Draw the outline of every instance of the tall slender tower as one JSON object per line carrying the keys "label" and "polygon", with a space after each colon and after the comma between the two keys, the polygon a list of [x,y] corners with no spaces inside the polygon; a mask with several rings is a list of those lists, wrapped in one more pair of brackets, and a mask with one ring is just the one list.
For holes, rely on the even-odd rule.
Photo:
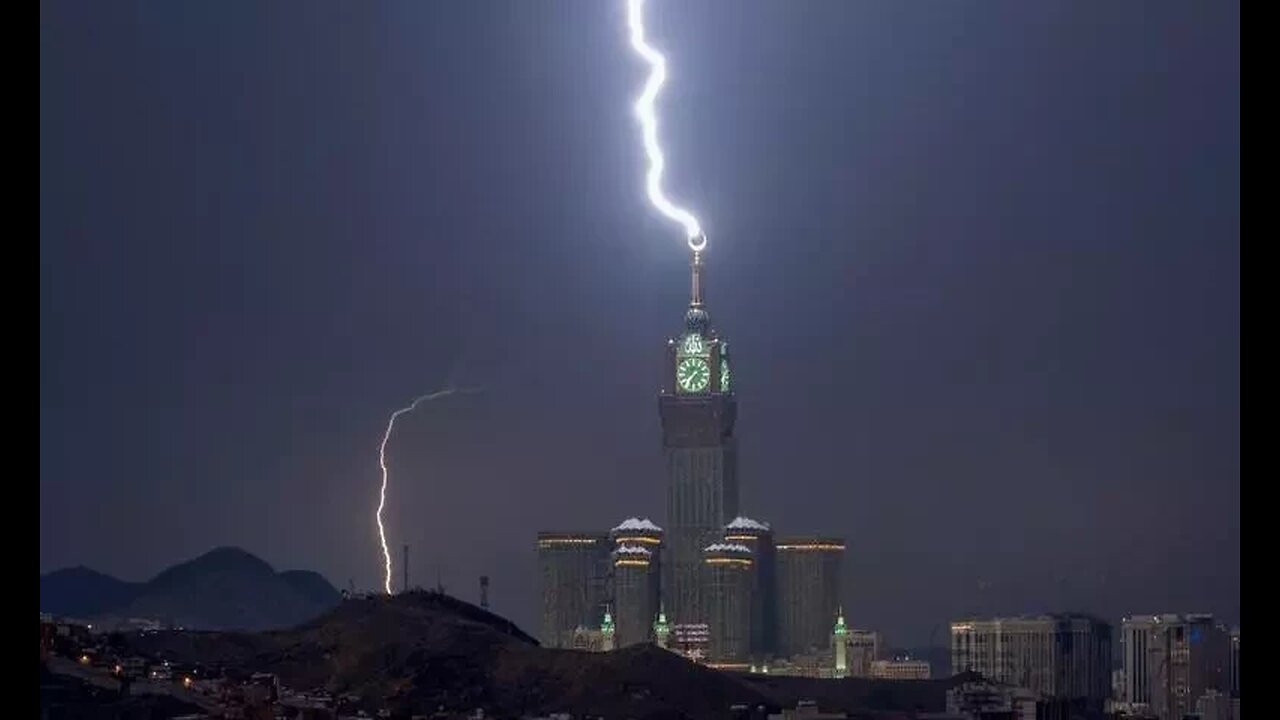
{"label": "tall slender tower", "polygon": [[842,607],[838,610],[837,619],[832,631],[831,640],[835,663],[835,678],[844,678],[849,676],[848,657],[848,639],[849,633],[843,616]]}
{"label": "tall slender tower", "polygon": [[703,602],[703,548],[720,541],[724,526],[738,514],[737,444],[733,435],[737,406],[731,382],[727,344],[717,336],[704,305],[702,252],[693,252],[691,298],[681,336],[667,340],[665,381],[659,400],[667,478],[667,557],[662,566],[663,599],[675,625],[703,624],[709,621]]}

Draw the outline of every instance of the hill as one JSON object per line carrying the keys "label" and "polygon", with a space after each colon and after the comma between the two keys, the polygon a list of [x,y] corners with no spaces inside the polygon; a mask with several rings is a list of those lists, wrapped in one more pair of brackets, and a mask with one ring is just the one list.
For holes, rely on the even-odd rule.
{"label": "hill", "polygon": [[40,577],[40,611],[62,616],[81,618],[90,618],[127,604],[137,594],[140,584],[123,581],[82,566],[53,571]]}
{"label": "hill", "polygon": [[545,649],[507,620],[442,593],[416,592],[392,597],[380,596],[348,600],[332,611],[294,629],[261,633],[167,632],[128,636],[132,651],[177,662],[219,665],[236,672],[274,671],[289,688],[360,696],[370,711],[385,708],[397,713],[429,713],[441,708],[464,712],[483,707],[488,716],[509,717],[560,712],[634,718],[724,718],[732,704],[792,708],[799,700],[817,696],[839,708],[856,709],[879,703],[895,708],[940,710],[948,681],[897,683],[890,681],[790,681],[721,673],[646,643],[606,654]]}
{"label": "hill", "polygon": [[144,583],[128,583],[83,567],[57,571],[41,577],[41,611],[99,620],[107,624],[126,618],[156,619],[193,629],[228,630],[263,630],[298,625],[338,605],[340,594],[321,575],[306,571],[276,572],[270,565],[242,549],[225,547],[169,568]]}

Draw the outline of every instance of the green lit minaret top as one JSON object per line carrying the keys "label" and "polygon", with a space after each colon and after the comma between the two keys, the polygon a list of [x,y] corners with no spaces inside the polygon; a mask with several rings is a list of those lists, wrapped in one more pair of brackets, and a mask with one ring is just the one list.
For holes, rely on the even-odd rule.
{"label": "green lit minaret top", "polygon": [[838,611],[838,615],[836,623],[833,630],[833,635],[840,636],[844,636],[848,634],[848,630],[843,615],[842,606]]}
{"label": "green lit minaret top", "polygon": [[664,606],[660,604],[660,608],[653,626],[654,637],[659,647],[667,648],[668,640],[670,633],[670,626],[666,618]]}

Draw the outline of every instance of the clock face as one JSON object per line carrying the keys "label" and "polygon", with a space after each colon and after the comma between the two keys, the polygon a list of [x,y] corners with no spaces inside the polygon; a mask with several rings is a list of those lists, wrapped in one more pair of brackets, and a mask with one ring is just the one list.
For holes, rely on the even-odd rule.
{"label": "clock face", "polygon": [[685,337],[681,344],[681,354],[688,355],[704,355],[706,351],[702,336],[696,333],[691,333]]}
{"label": "clock face", "polygon": [[710,369],[706,360],[699,357],[690,357],[682,360],[677,364],[676,373],[676,378],[679,389],[691,393],[703,392],[707,389],[710,378]]}
{"label": "clock face", "polygon": [[730,392],[730,369],[728,359],[727,357],[722,357],[720,367],[720,392],[725,393]]}

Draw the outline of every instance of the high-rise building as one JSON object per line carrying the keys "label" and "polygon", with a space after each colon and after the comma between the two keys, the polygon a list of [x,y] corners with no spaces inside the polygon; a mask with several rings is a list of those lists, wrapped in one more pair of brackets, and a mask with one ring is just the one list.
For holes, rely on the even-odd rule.
{"label": "high-rise building", "polygon": [[1134,616],[1123,618],[1121,623],[1120,642],[1122,674],[1122,691],[1116,699],[1124,710],[1131,713],[1142,713],[1150,710],[1152,701],[1152,690],[1151,686],[1152,672],[1149,665],[1152,649],[1153,629],[1156,624],[1154,616]]}
{"label": "high-rise building", "polygon": [[776,554],[777,646],[779,655],[786,657],[817,652],[828,649],[831,623],[840,607],[841,572],[845,547],[843,539],[822,537],[793,537],[777,539],[774,547]]}
{"label": "high-rise building", "polygon": [[1164,720],[1177,720],[1196,711],[1198,699],[1212,691],[1226,699],[1231,688],[1232,639],[1228,631],[1207,614],[1163,614],[1159,615],[1125,617],[1122,622],[1122,642],[1126,687],[1124,701],[1129,711],[1148,712]]}
{"label": "high-rise building", "polygon": [[1198,720],[1234,720],[1231,699],[1225,694],[1215,689],[1208,689],[1195,702],[1195,715]]}
{"label": "high-rise building", "polygon": [[650,520],[632,517],[625,520],[609,532],[614,546],[612,589],[614,616],[617,627],[617,646],[624,647],[649,640],[653,621],[658,611],[660,599],[660,576],[663,536],[663,530]]}
{"label": "high-rise building", "polygon": [[692,292],[681,336],[667,340],[666,378],[658,399],[667,477],[667,532],[662,584],[665,607],[677,625],[707,623],[701,600],[703,548],[720,541],[724,526],[738,514],[737,448],[734,433],[737,405],[731,382],[728,347],[713,328],[703,300],[703,263],[701,253],[695,252],[692,264]]}
{"label": "high-rise building", "polygon": [[765,662],[777,653],[777,604],[776,599],[777,585],[775,552],[772,531],[769,524],[739,515],[725,527],[723,539],[725,543],[744,545],[750,549],[755,562],[755,586],[753,593],[751,642],[751,654],[754,660]]}
{"label": "high-rise building", "polygon": [[538,532],[536,544],[541,584],[540,640],[545,647],[573,648],[575,632],[578,628],[598,628],[608,601],[608,581],[612,548],[607,533],[578,533]]}
{"label": "high-rise building", "polygon": [[617,647],[624,647],[648,641],[653,620],[658,609],[658,576],[652,558],[655,553],[645,546],[621,544],[616,546],[613,555],[613,592],[617,631],[616,640]]}
{"label": "high-rise building", "polygon": [[1111,695],[1111,626],[1104,621],[1084,615],[1062,614],[980,620],[957,621],[951,624],[952,672],[976,671],[989,680],[1028,689],[1051,701],[1062,710],[1088,715],[1101,713]]}
{"label": "high-rise building", "polygon": [[707,584],[704,600],[710,632],[710,660],[717,665],[749,667],[751,644],[751,620],[752,596],[755,585],[755,563],[750,549],[743,544],[715,543],[704,548],[704,560]]}

